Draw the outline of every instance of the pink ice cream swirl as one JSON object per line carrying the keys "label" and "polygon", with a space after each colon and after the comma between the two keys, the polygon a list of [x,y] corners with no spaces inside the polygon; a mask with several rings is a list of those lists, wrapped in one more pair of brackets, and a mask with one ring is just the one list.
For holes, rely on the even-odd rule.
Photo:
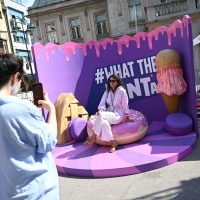
{"label": "pink ice cream swirl", "polygon": [[182,68],[178,66],[174,67],[169,66],[169,67],[164,68],[159,70],[157,70],[157,79],[158,81],[156,89],[157,93],[164,93],[169,96],[176,95],[182,95],[187,89],[187,84],[183,77],[183,73]]}

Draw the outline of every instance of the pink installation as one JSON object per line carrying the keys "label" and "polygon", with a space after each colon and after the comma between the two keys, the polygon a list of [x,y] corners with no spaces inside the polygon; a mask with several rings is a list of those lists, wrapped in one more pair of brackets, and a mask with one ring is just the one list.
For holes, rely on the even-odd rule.
{"label": "pink installation", "polygon": [[[174,163],[190,154],[196,146],[196,139],[198,136],[198,128],[196,104],[196,98],[194,78],[193,50],[191,26],[191,20],[189,16],[184,16],[182,20],[177,20],[169,27],[159,27],[149,33],[143,32],[139,32],[133,37],[127,36],[123,36],[116,41],[111,39],[106,39],[102,42],[90,41],[84,44],[78,44],[70,42],[60,45],[49,43],[44,46],[39,43],[34,43],[33,48],[34,60],[37,72],[38,81],[42,82],[45,90],[49,92],[50,99],[55,102],[60,93],[72,92],[75,96],[91,115],[95,113],[101,97],[105,89],[105,85],[110,74],[118,72],[124,83],[127,89],[129,100],[129,108],[142,112],[148,121],[148,130],[146,136],[141,140],[134,143],[119,146],[116,152],[112,154],[108,153],[108,147],[96,145],[88,147],[84,146],[82,142],[74,142],[70,144],[59,145],[52,151],[57,168],[60,173],[77,176],[100,177],[109,177],[133,174],[155,169]],[[187,83],[187,91],[181,96],[181,103],[178,111],[186,114],[191,117],[193,123],[191,132],[186,135],[175,136],[164,130],[163,127],[165,120],[169,114],[160,94],[156,93],[156,85],[157,81],[155,63],[154,64],[155,56],[159,51],[170,48],[176,50],[181,56],[181,64],[183,71],[183,76]]]}

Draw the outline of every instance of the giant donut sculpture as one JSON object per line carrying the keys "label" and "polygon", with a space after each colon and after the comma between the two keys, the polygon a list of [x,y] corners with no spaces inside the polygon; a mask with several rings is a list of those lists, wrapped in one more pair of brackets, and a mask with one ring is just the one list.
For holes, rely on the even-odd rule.
{"label": "giant donut sculpture", "polygon": [[[131,112],[130,119],[134,121],[124,122],[116,125],[112,125],[111,129],[115,139],[115,140],[119,146],[120,145],[131,143],[137,141],[141,139],[146,135],[148,127],[148,124],[146,119],[144,115],[140,112],[133,110]],[[91,137],[93,133],[92,128],[94,121],[94,116],[91,116],[91,117],[87,124],[87,128],[88,136]],[[97,137],[96,143],[102,145],[111,145],[111,143],[107,141],[102,141],[100,137]]]}

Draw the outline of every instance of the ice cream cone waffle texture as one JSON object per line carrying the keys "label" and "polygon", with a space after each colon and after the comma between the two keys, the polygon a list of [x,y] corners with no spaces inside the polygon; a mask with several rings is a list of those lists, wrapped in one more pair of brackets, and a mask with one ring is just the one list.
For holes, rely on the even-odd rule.
{"label": "ice cream cone waffle texture", "polygon": [[156,55],[155,62],[156,67],[157,71],[157,78],[158,82],[157,87],[156,89],[158,93],[161,93],[164,102],[169,113],[173,113],[178,112],[180,101],[181,96],[187,89],[187,84],[185,81],[183,77],[183,72],[181,66],[181,62],[180,55],[175,50],[171,49],[166,49],[161,51]]}
{"label": "ice cream cone waffle texture", "polygon": [[177,95],[169,96],[164,93],[161,93],[162,97],[167,109],[170,114],[173,113],[179,112],[178,111],[180,103],[181,96],[179,95]]}

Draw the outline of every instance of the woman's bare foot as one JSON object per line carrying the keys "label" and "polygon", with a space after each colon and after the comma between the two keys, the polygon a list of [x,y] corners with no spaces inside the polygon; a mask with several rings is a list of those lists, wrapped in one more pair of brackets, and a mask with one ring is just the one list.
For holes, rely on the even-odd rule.
{"label": "woman's bare foot", "polygon": [[84,145],[89,146],[95,143],[96,143],[96,136],[94,135],[91,136],[93,137],[88,137],[84,143]]}
{"label": "woman's bare foot", "polygon": [[109,151],[109,153],[111,153],[115,152],[118,146],[118,144],[114,141],[110,142],[112,143],[111,147]]}

